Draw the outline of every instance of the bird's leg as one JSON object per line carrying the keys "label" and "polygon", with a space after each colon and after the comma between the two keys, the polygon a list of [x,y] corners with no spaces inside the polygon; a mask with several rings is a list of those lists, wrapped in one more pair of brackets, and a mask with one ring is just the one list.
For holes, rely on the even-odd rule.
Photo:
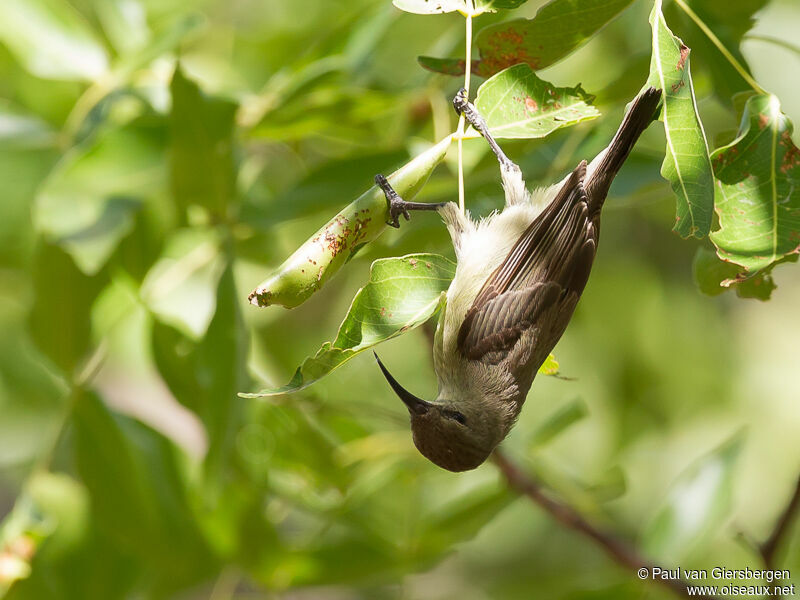
{"label": "bird's leg", "polygon": [[466,90],[462,87],[453,99],[454,108],[458,115],[463,114],[466,119],[478,133],[482,135],[496,156],[500,164],[501,174],[506,192],[506,200],[509,205],[520,203],[527,199],[528,195],[520,167],[516,164],[505,154],[491,134],[485,120],[474,105],[468,101]]}
{"label": "bird's leg", "polygon": [[454,98],[453,103],[454,109],[460,116],[462,113],[475,130],[483,136],[495,154],[502,168],[506,170],[520,171],[519,166],[509,159],[497,143],[490,133],[486,122],[473,104],[468,101],[466,90],[462,87]]}
{"label": "bird's leg", "polygon": [[375,176],[375,183],[381,188],[385,195],[390,218],[387,222],[387,224],[399,229],[399,216],[402,214],[408,222],[410,218],[409,210],[436,210],[446,204],[446,202],[438,203],[429,203],[409,202],[402,199],[389,183],[383,175],[379,174]]}

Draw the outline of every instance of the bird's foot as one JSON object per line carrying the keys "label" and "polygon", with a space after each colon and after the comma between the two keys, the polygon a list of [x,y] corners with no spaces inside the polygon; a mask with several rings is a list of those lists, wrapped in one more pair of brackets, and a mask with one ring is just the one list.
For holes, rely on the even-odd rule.
{"label": "bird's foot", "polygon": [[402,199],[392,187],[383,175],[379,174],[375,176],[375,182],[382,190],[386,198],[389,218],[386,223],[392,227],[399,228],[400,224],[399,217],[404,216],[407,221],[410,220],[410,210],[435,210],[445,205],[445,202],[439,203],[427,203],[409,202]]}

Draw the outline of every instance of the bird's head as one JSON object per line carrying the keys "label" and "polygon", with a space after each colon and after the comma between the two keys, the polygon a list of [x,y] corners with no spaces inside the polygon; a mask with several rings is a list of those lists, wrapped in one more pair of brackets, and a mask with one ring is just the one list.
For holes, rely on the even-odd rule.
{"label": "bird's head", "polygon": [[474,469],[485,461],[504,436],[501,421],[489,412],[482,409],[480,399],[451,399],[437,398],[433,403],[417,397],[402,387],[389,372],[376,355],[378,363],[385,377],[398,397],[403,401],[409,411],[413,438],[415,445],[421,454],[438,466],[450,471],[459,472]]}

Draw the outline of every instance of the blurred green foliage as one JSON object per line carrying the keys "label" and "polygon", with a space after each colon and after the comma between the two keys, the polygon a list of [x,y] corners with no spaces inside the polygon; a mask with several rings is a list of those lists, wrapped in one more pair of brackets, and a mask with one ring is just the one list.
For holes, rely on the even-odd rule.
{"label": "blurred green foliage", "polygon": [[[249,306],[246,295],[332,215],[370,187],[375,172],[390,172],[456,128],[449,102],[461,81],[421,70],[417,55],[460,56],[465,21],[458,13],[430,16],[403,14],[387,0],[270,0],[3,0],[0,7],[0,510],[0,593],[10,599],[221,598],[661,598],[667,595],[619,567],[588,541],[561,528],[535,507],[514,497],[490,463],[463,475],[444,473],[419,456],[411,443],[406,416],[366,352],[298,394],[267,400],[240,399],[236,393],[284,384],[304,358],[334,335],[373,260],[422,251],[453,257],[448,237],[436,216],[422,213],[363,248],[322,291],[294,311]],[[791,491],[800,460],[797,352],[800,288],[795,264],[775,268],[767,285],[778,285],[769,304],[724,295],[702,296],[693,283],[692,265],[705,292],[734,275],[709,259],[710,241],[682,241],[671,232],[674,197],[658,173],[665,143],[661,128],[650,127],[611,189],[597,263],[580,307],[556,351],[565,380],[540,376],[506,448],[553,492],[599,524],[637,541],[656,562],[688,568],[762,566],[752,541],[764,539]],[[603,147],[648,73],[651,1],[637,0],[583,47],[537,75],[557,86],[584,86],[603,116],[539,139],[503,142],[532,185],[548,184]],[[759,83],[779,97],[784,114],[800,122],[800,56],[792,51],[800,10],[793,0],[718,3],[696,0],[689,2],[739,59],[746,59]],[[697,105],[712,149],[733,141],[744,105],[731,95],[747,88],[692,22],[669,3],[664,12],[673,32],[690,44]],[[414,393],[435,389],[427,334],[423,326],[381,347],[400,381],[414,381]],[[479,215],[503,206],[496,164],[481,140],[464,141],[468,208]],[[453,152],[420,192],[422,202],[456,199]],[[531,0],[512,13],[483,14],[475,25],[532,17],[543,3]],[[794,536],[779,555],[779,567],[800,571],[800,546]]]}

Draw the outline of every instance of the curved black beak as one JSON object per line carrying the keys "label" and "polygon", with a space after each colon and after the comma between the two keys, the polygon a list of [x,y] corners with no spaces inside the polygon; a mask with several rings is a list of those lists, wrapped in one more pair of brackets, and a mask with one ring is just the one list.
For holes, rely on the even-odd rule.
{"label": "curved black beak", "polygon": [[433,404],[415,396],[402,387],[399,383],[389,372],[378,357],[377,353],[373,352],[380,368],[383,374],[396,394],[406,405],[409,411],[415,414],[421,415],[426,413]]}

